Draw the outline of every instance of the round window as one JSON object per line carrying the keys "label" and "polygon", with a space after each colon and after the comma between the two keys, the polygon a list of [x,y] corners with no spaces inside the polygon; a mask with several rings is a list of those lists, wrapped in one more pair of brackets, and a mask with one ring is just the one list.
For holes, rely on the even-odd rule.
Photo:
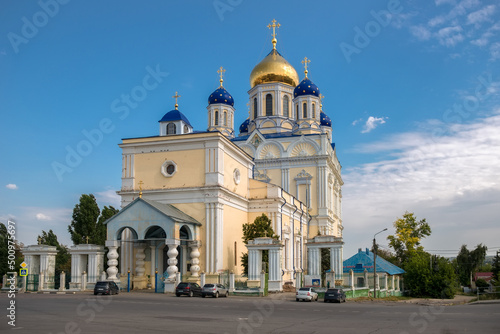
{"label": "round window", "polygon": [[168,165],[166,169],[167,173],[167,174],[172,175],[175,171],[175,166],[171,164],[169,165]]}
{"label": "round window", "polygon": [[172,161],[166,161],[162,164],[161,169],[161,173],[166,177],[170,177],[174,175],[177,171],[177,165]]}
{"label": "round window", "polygon": [[240,172],[238,168],[236,168],[233,173],[233,177],[235,184],[239,184],[240,182]]}

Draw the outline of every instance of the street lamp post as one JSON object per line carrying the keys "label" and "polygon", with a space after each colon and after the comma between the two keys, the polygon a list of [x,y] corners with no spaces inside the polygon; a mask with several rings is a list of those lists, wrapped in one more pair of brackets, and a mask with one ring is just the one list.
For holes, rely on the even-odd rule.
{"label": "street lamp post", "polygon": [[383,232],[387,230],[387,228],[384,229],[378,232],[374,235],[373,241],[374,259],[374,298],[377,298],[376,290],[377,286],[376,271],[376,263],[377,251],[376,238],[375,240],[376,235]]}

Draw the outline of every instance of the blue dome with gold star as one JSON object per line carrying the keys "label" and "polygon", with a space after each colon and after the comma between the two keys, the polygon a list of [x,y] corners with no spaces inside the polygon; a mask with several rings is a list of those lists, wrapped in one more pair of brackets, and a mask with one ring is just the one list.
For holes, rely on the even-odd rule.
{"label": "blue dome with gold star", "polygon": [[294,89],[294,97],[296,97],[306,95],[313,95],[319,98],[320,92],[319,88],[307,77],[305,79],[301,81],[299,85]]}
{"label": "blue dome with gold star", "polygon": [[247,133],[248,131],[249,122],[250,122],[249,118],[248,118],[240,125],[239,129],[240,133]]}
{"label": "blue dome with gold star", "polygon": [[217,104],[221,103],[226,104],[232,106],[234,106],[234,101],[231,95],[227,91],[224,87],[221,86],[213,92],[210,96],[208,100],[209,105],[210,104]]}
{"label": "blue dome with gold star", "polygon": [[332,122],[328,115],[327,115],[322,111],[321,110],[320,117],[321,126],[326,126],[330,127],[332,126]]}

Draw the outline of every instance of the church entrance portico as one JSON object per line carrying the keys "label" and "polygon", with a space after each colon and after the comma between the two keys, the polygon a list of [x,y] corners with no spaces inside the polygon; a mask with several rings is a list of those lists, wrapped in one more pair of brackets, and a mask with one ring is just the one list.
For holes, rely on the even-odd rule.
{"label": "church entrance portico", "polygon": [[108,279],[121,282],[122,288],[128,284],[128,271],[130,270],[131,280],[134,289],[144,289],[148,287],[154,288],[157,283],[154,278],[157,270],[158,277],[170,282],[175,281],[178,273],[198,279],[199,275],[199,248],[201,243],[195,239],[197,229],[201,224],[189,216],[169,205],[138,198],[113,217],[106,221],[108,237],[106,244],[109,250],[107,255],[108,259]]}

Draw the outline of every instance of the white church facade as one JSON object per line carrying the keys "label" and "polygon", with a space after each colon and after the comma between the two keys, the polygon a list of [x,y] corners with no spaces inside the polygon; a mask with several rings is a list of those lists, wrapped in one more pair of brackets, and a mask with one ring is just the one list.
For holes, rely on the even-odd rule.
{"label": "white church facade", "polygon": [[[342,185],[341,170],[332,136],[332,122],[322,109],[320,89],[308,78],[307,65],[309,61],[304,58],[305,78],[300,82],[296,70],[278,53],[275,28],[280,26],[274,21],[269,27],[273,29],[272,51],[253,70],[250,76],[249,104],[250,108],[248,118],[240,125],[238,135],[234,127],[235,111],[233,98],[223,85],[223,68],[219,69],[221,85],[208,98],[206,131],[195,131],[186,116],[179,109],[176,98],[175,108],[159,120],[159,136],[123,139],[120,145],[123,159],[121,196],[122,210],[107,221],[108,279],[123,281],[130,270],[135,288],[145,288],[157,272],[168,281],[180,274],[183,280],[199,282],[201,272],[205,273],[207,281],[215,282],[223,272],[242,273],[241,254],[249,252],[257,254],[243,243],[243,224],[253,222],[256,217],[266,214],[271,220],[277,239],[272,245],[273,290],[280,290],[285,281],[300,286],[303,274],[321,276],[319,248],[330,248],[331,268],[339,279],[342,274]],[[261,259],[250,255],[249,281]]]}

